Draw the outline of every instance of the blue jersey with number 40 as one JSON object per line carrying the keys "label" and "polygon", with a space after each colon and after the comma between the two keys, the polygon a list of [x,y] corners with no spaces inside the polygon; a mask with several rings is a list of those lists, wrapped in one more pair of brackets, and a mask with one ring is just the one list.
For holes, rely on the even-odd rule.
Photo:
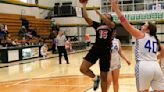
{"label": "blue jersey with number 40", "polygon": [[136,42],[135,51],[135,55],[136,61],[156,61],[157,59],[157,55],[158,49],[157,40],[153,37],[155,36],[150,36],[149,34],[145,33],[145,37],[141,39],[137,39]]}

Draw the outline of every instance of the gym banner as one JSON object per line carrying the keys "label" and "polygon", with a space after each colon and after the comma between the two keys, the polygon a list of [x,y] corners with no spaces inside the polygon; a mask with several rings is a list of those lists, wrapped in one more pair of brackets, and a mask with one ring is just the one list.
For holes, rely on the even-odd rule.
{"label": "gym banner", "polygon": [[[164,10],[160,10],[162,11],[140,11],[128,12],[124,13],[124,16],[130,21],[136,21],[151,20],[159,20],[164,19]],[[113,13],[113,17],[115,21],[118,21],[118,17],[114,14]]]}

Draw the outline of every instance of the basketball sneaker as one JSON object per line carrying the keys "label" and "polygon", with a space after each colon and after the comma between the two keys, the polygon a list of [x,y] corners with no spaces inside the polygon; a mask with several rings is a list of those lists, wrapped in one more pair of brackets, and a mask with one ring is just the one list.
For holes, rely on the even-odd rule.
{"label": "basketball sneaker", "polygon": [[100,76],[96,76],[96,78],[92,81],[94,81],[93,88],[94,91],[96,91],[99,86],[100,78]]}

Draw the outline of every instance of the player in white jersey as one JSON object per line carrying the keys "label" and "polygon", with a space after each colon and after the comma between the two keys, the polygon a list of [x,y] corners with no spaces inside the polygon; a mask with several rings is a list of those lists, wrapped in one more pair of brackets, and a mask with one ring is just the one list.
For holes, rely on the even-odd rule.
{"label": "player in white jersey", "polygon": [[[119,59],[120,55],[127,63],[129,65],[131,64],[130,60],[125,56],[122,50],[120,41],[114,37],[113,37],[112,41],[112,45],[111,52],[112,50],[111,56],[111,60],[110,64],[111,62],[110,66],[111,64],[110,71],[108,73],[108,89],[110,86],[112,81],[113,85],[113,88],[114,92],[118,92],[119,88],[119,82],[118,82],[120,71],[121,66],[120,57]],[[114,35],[116,35],[116,31],[114,31]]]}
{"label": "player in white jersey", "polygon": [[123,15],[119,8],[117,0],[110,0],[111,2],[110,1],[113,10],[114,10],[119,18],[120,21],[123,27],[132,35],[136,38],[135,55],[136,60],[136,64],[135,71],[137,88],[138,92],[148,92],[150,85],[155,91],[153,92],[164,92],[164,84],[161,83],[162,77],[162,71],[160,67],[158,62],[157,61],[157,52],[160,51],[160,44],[159,40],[158,40],[156,35],[157,29],[155,25],[149,22],[144,24],[141,28],[141,30],[139,30],[132,26],[128,21]]}

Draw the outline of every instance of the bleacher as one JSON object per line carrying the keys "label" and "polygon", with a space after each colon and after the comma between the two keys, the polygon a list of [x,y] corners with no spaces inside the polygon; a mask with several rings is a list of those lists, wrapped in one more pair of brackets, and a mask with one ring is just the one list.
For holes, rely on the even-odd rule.
{"label": "bleacher", "polygon": [[[6,24],[8,29],[8,31],[10,34],[12,38],[12,39],[16,39],[18,38],[18,34],[19,30],[21,27],[21,19],[20,21],[21,15],[15,14],[0,14],[0,23]],[[30,16],[24,15],[22,16],[25,17],[29,22],[29,28],[32,29],[37,29],[36,31],[38,35],[40,35],[42,38],[47,39],[48,39],[49,33],[51,28],[50,27],[50,20],[48,19],[39,19],[34,16]],[[47,42],[50,47],[51,45],[51,41],[47,40],[45,41]]]}

